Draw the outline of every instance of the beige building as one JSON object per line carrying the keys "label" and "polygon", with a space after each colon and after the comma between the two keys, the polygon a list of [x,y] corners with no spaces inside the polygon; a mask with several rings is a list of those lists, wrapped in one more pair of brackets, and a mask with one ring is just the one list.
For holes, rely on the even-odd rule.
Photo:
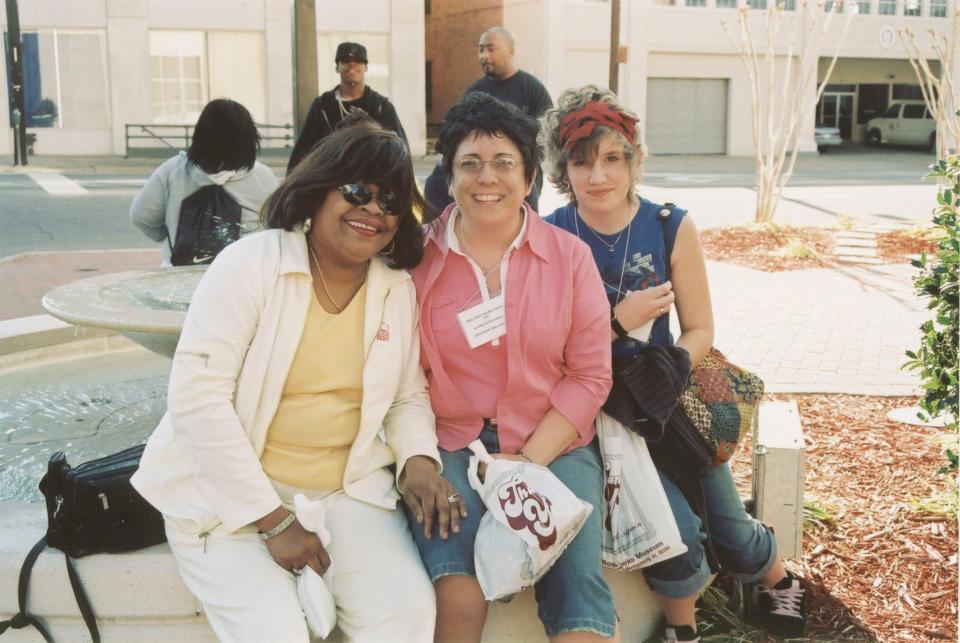
{"label": "beige building", "polygon": [[[720,21],[736,26],[738,2],[760,10],[769,0],[622,0],[621,42],[627,48],[627,62],[620,66],[620,96],[641,115],[648,144],[653,153],[711,153],[737,155],[752,155],[751,90],[746,71]],[[428,68],[432,70],[427,122],[436,123],[471,81],[481,73],[475,56],[480,32],[501,23],[517,37],[516,57],[520,67],[540,78],[555,99],[566,88],[592,83],[607,85],[611,3],[607,0],[487,0],[472,13],[464,6],[475,3],[434,1],[426,19]],[[924,39],[928,28],[948,33],[957,0],[867,0],[848,4],[846,10],[855,10],[827,91],[803,126],[802,150],[814,150],[813,129],[817,121],[838,126],[846,140],[864,141],[867,120],[882,113],[891,101],[920,98],[919,86],[896,32],[910,27]],[[436,70],[449,61],[464,68],[469,58],[474,70],[465,78],[451,79]],[[844,17],[835,16],[822,55],[831,56],[840,37]],[[953,70],[955,86],[960,87],[960,66]],[[752,18],[759,27],[762,20],[759,10]],[[821,57],[820,74],[830,61]],[[787,0],[788,12],[798,0]],[[813,86],[806,97],[813,102]]]}
{"label": "beige building", "polygon": [[[293,0],[19,0],[20,23],[24,36],[24,68],[28,131],[36,136],[36,154],[125,154],[127,124],[148,125],[153,132],[162,124],[194,124],[204,104],[215,97],[230,97],[246,105],[258,123],[280,125],[292,123],[293,88],[292,41]],[[425,153],[424,71],[424,56],[424,9],[422,0],[316,0],[319,91],[333,87],[339,80],[335,72],[334,51],[341,40],[361,41],[367,48],[370,61],[367,82],[394,102],[415,154]],[[10,110],[0,110],[0,151],[12,152]],[[8,103],[9,81],[5,65],[0,73],[0,99]],[[0,3],[0,25],[7,32],[4,6]],[[264,141],[267,146],[283,145],[284,141]],[[283,130],[263,130],[276,135]]]}

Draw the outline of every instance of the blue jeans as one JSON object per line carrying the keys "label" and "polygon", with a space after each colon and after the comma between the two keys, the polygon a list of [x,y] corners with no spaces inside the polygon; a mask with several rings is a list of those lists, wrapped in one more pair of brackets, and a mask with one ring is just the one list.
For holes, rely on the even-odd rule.
{"label": "blue jeans", "polygon": [[[748,514],[737,491],[728,463],[707,468],[701,478],[712,543],[720,563],[739,582],[754,582],[766,575],[776,558],[776,541],[772,533],[761,523]],[[693,512],[681,491],[658,469],[662,483],[679,529],[682,541],[689,548],[686,553],[655,564],[643,570],[649,586],[656,594],[670,598],[682,598],[694,595],[704,587],[710,578],[710,570],[705,556],[704,541],[706,537],[700,518]]]}
{"label": "blue jeans", "polygon": [[[548,468],[579,498],[591,504],[594,508],[582,529],[554,565],[535,586],[535,597],[538,603],[538,615],[549,638],[566,632],[585,631],[612,638],[615,631],[616,616],[611,593],[601,573],[601,539],[603,464],[595,443],[559,456]],[[466,472],[471,451],[465,448],[454,452],[440,451],[444,474],[463,496],[468,512],[468,518],[460,521],[460,533],[451,533],[445,542],[435,535],[429,541],[424,537],[422,528],[408,515],[416,544],[432,582],[446,575],[476,576],[474,564],[474,543],[481,518],[486,510],[478,493],[470,487]],[[498,453],[499,447],[495,432],[484,429],[480,437],[490,453]]]}

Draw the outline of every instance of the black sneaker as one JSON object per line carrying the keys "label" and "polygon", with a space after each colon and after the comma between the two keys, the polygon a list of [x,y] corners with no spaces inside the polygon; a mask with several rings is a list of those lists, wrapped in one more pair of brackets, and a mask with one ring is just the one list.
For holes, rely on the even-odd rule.
{"label": "black sneaker", "polygon": [[756,585],[756,594],[757,602],[755,615],[760,625],[772,635],[783,638],[804,638],[807,615],[807,609],[805,597],[805,582],[788,571],[787,576],[772,588],[767,588],[760,584]]}
{"label": "black sneaker", "polygon": [[693,627],[687,625],[677,626],[667,625],[664,630],[664,637],[661,639],[662,643],[699,643],[701,639],[699,635]]}

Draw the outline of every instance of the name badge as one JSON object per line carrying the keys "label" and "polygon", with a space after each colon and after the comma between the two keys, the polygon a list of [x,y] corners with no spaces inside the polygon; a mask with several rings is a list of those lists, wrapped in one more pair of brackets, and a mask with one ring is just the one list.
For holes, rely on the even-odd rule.
{"label": "name badge", "polygon": [[506,331],[504,296],[500,295],[458,313],[457,317],[469,346],[472,349],[503,336]]}

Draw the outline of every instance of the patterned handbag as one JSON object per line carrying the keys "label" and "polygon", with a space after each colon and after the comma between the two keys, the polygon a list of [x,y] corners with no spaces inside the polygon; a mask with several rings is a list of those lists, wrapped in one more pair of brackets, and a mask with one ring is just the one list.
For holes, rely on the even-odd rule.
{"label": "patterned handbag", "polygon": [[[731,363],[718,349],[712,346],[701,362],[691,373],[689,385],[680,399],[681,406],[714,451],[713,464],[722,464],[730,459],[742,437],[752,430],[757,420],[759,405],[764,392],[764,383],[757,375]],[[664,234],[665,262],[668,281],[670,278],[670,259],[675,239],[666,225],[676,207],[673,203],[665,203],[658,213]]]}
{"label": "patterned handbag", "polygon": [[713,465],[729,461],[742,437],[751,431],[757,419],[759,404],[764,391],[763,381],[755,374],[733,364],[717,348],[711,347],[699,366],[692,371],[688,387],[680,399],[681,406],[714,451]]}

